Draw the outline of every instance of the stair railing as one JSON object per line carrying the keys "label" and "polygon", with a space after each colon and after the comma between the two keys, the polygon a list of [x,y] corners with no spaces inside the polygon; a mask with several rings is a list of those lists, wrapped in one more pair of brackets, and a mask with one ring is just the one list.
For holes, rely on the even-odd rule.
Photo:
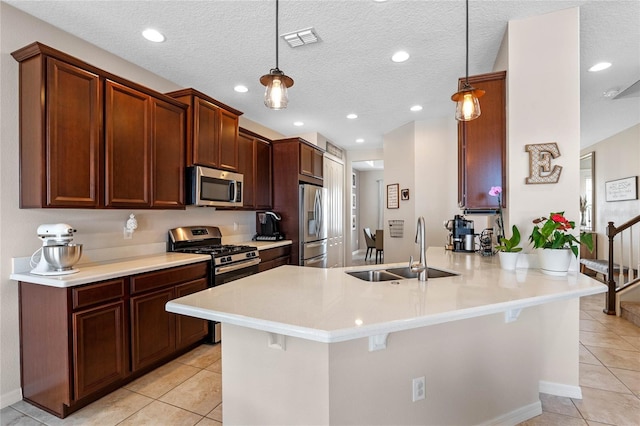
{"label": "stair railing", "polygon": [[[617,294],[624,289],[635,284],[640,283],[640,248],[637,243],[634,247],[634,231],[633,226],[640,222],[640,215],[617,227],[612,222],[608,222],[607,230],[608,244],[609,242],[607,280],[608,291],[606,299],[604,313],[611,315],[616,315],[616,304]],[[619,234],[619,247],[620,253],[618,257],[619,262],[614,262],[614,238]],[[616,274],[619,280],[616,283]]]}

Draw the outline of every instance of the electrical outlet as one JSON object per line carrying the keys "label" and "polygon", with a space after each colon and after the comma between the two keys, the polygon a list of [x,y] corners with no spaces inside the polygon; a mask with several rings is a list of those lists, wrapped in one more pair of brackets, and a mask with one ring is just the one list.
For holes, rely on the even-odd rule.
{"label": "electrical outlet", "polygon": [[412,401],[414,402],[425,399],[425,378],[423,375],[422,377],[414,378],[412,381]]}

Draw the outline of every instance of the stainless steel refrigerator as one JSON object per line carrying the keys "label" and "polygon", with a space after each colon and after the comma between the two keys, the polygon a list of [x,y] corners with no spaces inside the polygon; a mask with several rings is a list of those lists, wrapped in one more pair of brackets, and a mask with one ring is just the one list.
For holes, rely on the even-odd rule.
{"label": "stainless steel refrigerator", "polygon": [[303,266],[322,267],[327,267],[327,209],[326,205],[327,197],[327,189],[313,185],[303,184],[299,186],[299,198],[300,230],[299,228],[300,254],[299,265]]}

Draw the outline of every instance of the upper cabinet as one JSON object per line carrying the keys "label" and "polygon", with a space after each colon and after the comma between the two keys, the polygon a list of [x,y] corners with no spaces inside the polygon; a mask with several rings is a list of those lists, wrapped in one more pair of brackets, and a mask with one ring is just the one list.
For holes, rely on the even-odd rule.
{"label": "upper cabinet", "polygon": [[187,117],[187,155],[186,159],[187,165],[198,165],[233,171],[238,171],[238,129],[239,117],[242,113],[192,88],[167,93],[167,95],[180,101],[188,106]]}
{"label": "upper cabinet", "polygon": [[167,96],[99,69],[78,59],[39,43],[34,43],[11,54],[20,64],[20,208],[48,207],[61,208],[184,208],[185,105]]}
{"label": "upper cabinet", "polygon": [[239,163],[238,172],[244,175],[244,182],[243,207],[247,209],[258,210],[270,210],[272,206],[272,147],[269,140],[257,134],[245,129],[241,128],[239,134],[239,144],[238,148],[239,156]]}
{"label": "upper cabinet", "polygon": [[[506,203],[507,190],[506,185],[506,104],[505,85],[506,71],[468,77],[470,84],[475,88],[485,90],[485,95],[480,98],[481,110],[481,117],[472,121],[458,123],[458,197],[459,207],[468,210],[488,210],[498,208],[496,198],[487,194],[492,186],[501,186],[503,190],[502,202],[504,207]],[[462,77],[459,81],[459,88],[465,82]]]}
{"label": "upper cabinet", "polygon": [[[297,181],[314,184],[322,186],[323,182],[323,157],[324,151],[316,146],[301,138],[291,138],[273,141],[274,158],[273,160],[275,173],[284,173],[288,174],[292,171],[297,174]],[[291,164],[298,164],[298,170],[291,169]]]}

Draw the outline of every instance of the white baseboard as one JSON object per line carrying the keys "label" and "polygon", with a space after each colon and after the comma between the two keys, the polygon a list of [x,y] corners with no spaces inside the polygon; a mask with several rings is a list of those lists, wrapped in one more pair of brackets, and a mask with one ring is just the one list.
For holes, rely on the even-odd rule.
{"label": "white baseboard", "polygon": [[493,425],[510,426],[514,426],[518,424],[541,414],[542,414],[542,406],[539,400],[536,402],[519,408],[510,412],[497,417],[486,422],[481,423],[480,425],[487,426]]}
{"label": "white baseboard", "polygon": [[0,395],[0,409],[2,409],[17,402],[22,400],[22,395],[21,388],[18,388],[6,393]]}
{"label": "white baseboard", "polygon": [[582,394],[580,386],[575,386],[558,383],[543,381],[539,381],[539,392],[552,395],[571,398],[582,399]]}

